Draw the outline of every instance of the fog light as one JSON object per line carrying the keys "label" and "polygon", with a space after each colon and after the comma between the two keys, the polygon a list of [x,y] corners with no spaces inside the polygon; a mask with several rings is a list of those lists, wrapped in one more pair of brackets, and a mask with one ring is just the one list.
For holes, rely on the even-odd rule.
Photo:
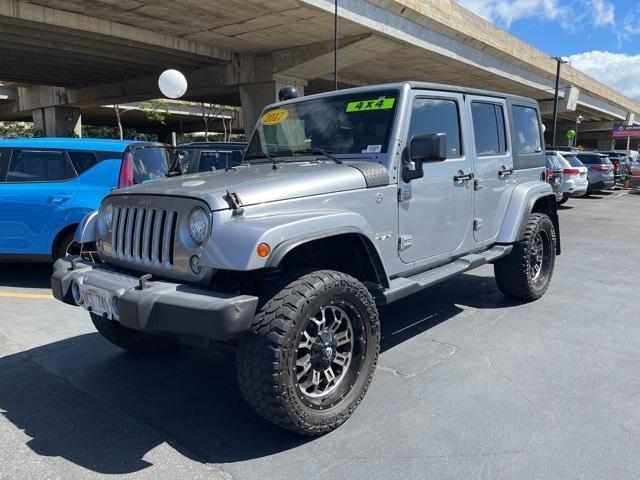
{"label": "fog light", "polygon": [[119,301],[118,297],[114,295],[114,296],[111,297],[111,307],[112,313],[114,318],[119,318]]}
{"label": "fog light", "polygon": [[74,301],[77,305],[81,305],[83,302],[81,291],[79,284],[75,281],[71,284],[71,288],[72,296]]}
{"label": "fog light", "polygon": [[200,258],[196,255],[195,255],[191,257],[189,261],[189,265],[191,270],[194,274],[199,275],[201,272],[201,267],[199,266],[199,262]]}

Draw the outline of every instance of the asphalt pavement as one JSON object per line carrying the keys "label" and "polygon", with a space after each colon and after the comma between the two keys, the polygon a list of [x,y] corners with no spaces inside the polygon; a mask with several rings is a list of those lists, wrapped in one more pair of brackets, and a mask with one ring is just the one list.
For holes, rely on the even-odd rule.
{"label": "asphalt pavement", "polygon": [[235,382],[232,349],[184,349],[146,358],[125,353],[99,337],[85,312],[52,300],[48,286],[50,265],[0,264],[0,478],[115,478],[358,479],[517,479],[640,479],[640,283],[640,195],[617,191],[570,201],[560,212],[563,249],[548,293],[540,301],[522,305],[506,299],[498,291],[489,265],[382,309],[383,342],[379,368],[366,398],[350,420],[336,431],[320,438],[302,438],[284,432],[255,416],[243,401]]}

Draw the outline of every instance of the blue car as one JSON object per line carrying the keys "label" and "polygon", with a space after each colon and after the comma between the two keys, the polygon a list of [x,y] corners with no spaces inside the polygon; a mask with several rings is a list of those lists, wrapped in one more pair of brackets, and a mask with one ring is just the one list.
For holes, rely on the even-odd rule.
{"label": "blue car", "polygon": [[34,139],[0,140],[0,261],[51,261],[69,254],[79,253],[73,239],[77,225],[89,213],[97,209],[104,196],[112,189],[164,178],[182,171],[174,151],[165,144],[131,141],[61,138],[38,138]]}

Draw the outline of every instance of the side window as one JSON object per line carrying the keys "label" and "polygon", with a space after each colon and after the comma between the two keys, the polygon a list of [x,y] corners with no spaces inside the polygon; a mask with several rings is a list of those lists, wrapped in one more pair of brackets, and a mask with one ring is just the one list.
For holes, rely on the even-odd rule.
{"label": "side window", "polygon": [[11,155],[11,149],[0,149],[0,182],[4,182],[6,178],[9,162]]}
{"label": "side window", "polygon": [[517,154],[524,154],[537,153],[542,152],[540,128],[538,116],[537,112],[534,108],[518,106],[512,106],[512,112],[514,121],[515,137],[515,149]]}
{"label": "side window", "polygon": [[7,176],[7,182],[45,182],[62,181],[70,179],[74,177],[75,173],[71,165],[63,152],[59,151],[14,150],[13,155],[11,159]]}
{"label": "side window", "polygon": [[408,138],[410,139],[415,135],[424,134],[447,133],[447,142],[448,156],[453,157],[458,157],[462,155],[459,115],[458,105],[456,101],[447,99],[421,98],[416,98],[413,103],[411,121]]}
{"label": "side window", "polygon": [[505,154],[507,151],[505,128],[504,111],[502,106],[496,104],[480,102],[472,102],[472,118],[473,118],[476,152],[478,156],[488,156]]}
{"label": "side window", "polygon": [[67,151],[73,165],[78,175],[79,175],[96,165],[98,162],[96,156],[93,152],[71,151]]}

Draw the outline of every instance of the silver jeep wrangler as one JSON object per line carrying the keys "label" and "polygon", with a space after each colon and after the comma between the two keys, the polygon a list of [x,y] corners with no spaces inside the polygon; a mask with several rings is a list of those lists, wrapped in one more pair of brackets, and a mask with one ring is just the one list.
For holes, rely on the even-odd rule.
{"label": "silver jeep wrangler", "polygon": [[539,299],[548,288],[560,246],[556,198],[546,181],[542,131],[537,101],[505,94],[417,82],[407,82],[351,89],[286,100],[267,107],[260,116],[241,165],[222,170],[177,177],[113,191],[79,228],[75,239],[82,244],[96,243],[100,264],[73,257],[56,262],[51,286],[56,299],[88,310],[98,331],[109,341],[129,351],[154,352],[184,342],[226,341],[237,345],[237,378],[246,401],[261,416],[287,429],[310,436],[326,433],[345,422],[365,395],[376,368],[380,341],[378,308],[486,263],[493,263],[498,288],[509,297],[527,301]]}

